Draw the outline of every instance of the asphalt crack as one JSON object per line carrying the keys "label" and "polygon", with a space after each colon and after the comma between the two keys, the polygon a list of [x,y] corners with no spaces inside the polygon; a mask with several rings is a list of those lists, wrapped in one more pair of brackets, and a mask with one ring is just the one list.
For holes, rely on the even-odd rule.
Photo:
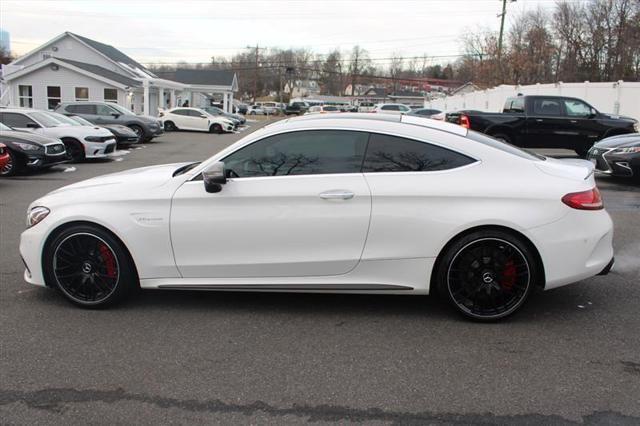
{"label": "asphalt crack", "polygon": [[23,403],[32,408],[63,414],[69,404],[90,403],[100,402],[110,404],[121,402],[134,402],[150,404],[160,408],[175,408],[191,412],[201,412],[213,414],[240,414],[249,416],[262,412],[274,417],[295,416],[310,422],[324,421],[329,422],[347,421],[356,422],[384,421],[394,425],[428,424],[445,425],[461,425],[476,424],[493,425],[504,424],[533,426],[541,424],[550,425],[594,425],[603,423],[622,425],[638,424],[640,417],[633,417],[610,411],[596,412],[583,417],[581,422],[575,422],[556,415],[531,414],[515,415],[495,415],[490,413],[474,414],[437,413],[426,411],[416,413],[386,410],[375,408],[361,409],[338,405],[316,405],[294,404],[290,407],[277,407],[261,401],[243,404],[225,402],[219,399],[208,400],[180,399],[126,392],[122,387],[114,390],[100,390],[90,389],[82,390],[71,388],[51,388],[32,391],[0,390],[0,406],[16,403]]}

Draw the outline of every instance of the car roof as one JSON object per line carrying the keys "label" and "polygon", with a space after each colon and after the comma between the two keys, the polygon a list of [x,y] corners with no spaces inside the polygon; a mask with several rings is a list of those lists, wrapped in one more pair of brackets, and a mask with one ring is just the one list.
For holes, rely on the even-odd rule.
{"label": "car roof", "polygon": [[342,113],[328,115],[314,114],[291,118],[274,123],[266,127],[274,127],[280,124],[314,121],[315,124],[327,122],[328,128],[331,124],[329,122],[335,120],[339,120],[343,125],[348,125],[350,120],[354,125],[362,125],[364,121],[372,121],[398,123],[409,125],[419,126],[462,136],[466,136],[468,132],[467,129],[458,125],[424,117],[414,116],[385,114],[363,113]]}

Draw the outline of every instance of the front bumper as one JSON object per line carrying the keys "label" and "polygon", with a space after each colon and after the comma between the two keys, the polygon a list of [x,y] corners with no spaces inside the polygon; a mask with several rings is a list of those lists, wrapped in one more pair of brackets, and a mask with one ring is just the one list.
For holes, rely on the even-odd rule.
{"label": "front bumper", "polygon": [[159,136],[163,134],[164,132],[164,127],[161,123],[157,126],[151,127],[147,127],[147,131],[145,135],[147,137],[151,137],[151,138]]}
{"label": "front bumper", "polygon": [[[593,162],[596,166],[596,170],[600,173],[623,177],[630,177],[634,176],[634,166],[637,162],[640,166],[640,154],[630,155],[620,155],[613,152],[616,148],[611,148],[605,149],[593,147],[589,151],[587,155],[587,159]],[[638,166],[635,167],[637,170]]]}
{"label": "front bumper", "polygon": [[117,143],[114,137],[107,142],[84,142],[85,152],[85,158],[103,158],[107,157],[115,151]]}

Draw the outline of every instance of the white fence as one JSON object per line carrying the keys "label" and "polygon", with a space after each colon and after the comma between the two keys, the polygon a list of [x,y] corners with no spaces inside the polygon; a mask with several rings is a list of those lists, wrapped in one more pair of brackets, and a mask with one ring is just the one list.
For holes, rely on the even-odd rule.
{"label": "white fence", "polygon": [[566,96],[579,98],[585,100],[601,112],[629,116],[640,120],[640,82],[600,82],[564,83],[540,84],[521,86],[502,85],[494,88],[424,102],[426,107],[439,109],[445,111],[468,110],[472,109],[491,112],[500,112],[507,97],[514,96],[520,93],[524,95],[535,95]]}

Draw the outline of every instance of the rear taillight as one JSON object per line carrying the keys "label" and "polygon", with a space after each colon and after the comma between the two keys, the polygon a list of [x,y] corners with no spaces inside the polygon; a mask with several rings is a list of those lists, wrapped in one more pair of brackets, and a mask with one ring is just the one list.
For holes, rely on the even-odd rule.
{"label": "rear taillight", "polygon": [[582,210],[599,210],[604,208],[602,199],[599,190],[595,187],[589,190],[580,192],[570,193],[562,197],[562,202],[572,208]]}
{"label": "rear taillight", "polygon": [[459,121],[459,125],[465,128],[469,129],[470,127],[470,122],[469,117],[463,114],[463,115],[460,116]]}

